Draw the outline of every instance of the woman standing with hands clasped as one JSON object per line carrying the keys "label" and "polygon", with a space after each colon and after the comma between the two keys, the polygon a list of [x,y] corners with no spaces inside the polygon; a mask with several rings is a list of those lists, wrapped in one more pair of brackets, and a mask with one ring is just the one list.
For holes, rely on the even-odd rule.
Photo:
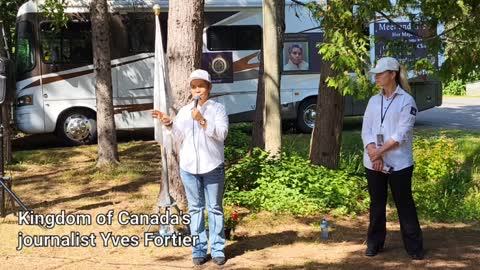
{"label": "woman standing with hands clasped", "polygon": [[383,248],[386,235],[386,209],[388,184],[389,184],[398,213],[404,246],[408,254],[415,260],[420,260],[424,257],[422,232],[419,223],[411,189],[414,164],[412,147],[413,129],[417,111],[414,98],[406,91],[410,90],[405,69],[395,58],[385,57],[378,60],[377,65],[369,72],[375,74],[376,84],[382,89],[380,93],[370,98],[364,116],[362,130],[362,137],[364,149],[364,162],[368,183],[368,189],[371,200],[366,256],[376,256]]}
{"label": "woman standing with hands clasped", "polygon": [[180,143],[180,174],[187,196],[189,212],[191,218],[190,229],[192,236],[199,236],[197,244],[192,247],[194,265],[200,265],[206,263],[208,244],[205,225],[204,210],[207,202],[209,230],[209,237],[213,262],[218,265],[223,265],[226,261],[225,255],[224,216],[222,203],[225,180],[224,161],[224,141],[228,132],[228,118],[224,106],[217,102],[209,99],[209,95],[212,88],[211,78],[207,71],[198,69],[192,72],[189,78],[190,88],[194,101],[181,108],[174,121],[166,114],[157,110],[152,110],[152,116],[161,120],[166,127],[172,131],[173,138]]}

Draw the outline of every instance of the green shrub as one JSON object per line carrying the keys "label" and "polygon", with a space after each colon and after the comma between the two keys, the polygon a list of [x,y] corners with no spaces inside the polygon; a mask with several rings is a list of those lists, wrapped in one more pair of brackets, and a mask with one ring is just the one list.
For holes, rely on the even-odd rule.
{"label": "green shrub", "polygon": [[251,137],[242,130],[243,126],[240,128],[236,126],[230,128],[229,133],[226,139],[225,144],[225,159],[227,164],[230,164],[246,156],[251,143]]}
{"label": "green shrub", "polygon": [[479,203],[473,203],[472,200],[479,193],[473,193],[468,197],[473,185],[471,173],[461,169],[460,163],[457,158],[457,148],[453,140],[442,137],[429,139],[416,138],[414,142],[415,157],[416,163],[414,171],[414,180],[413,185],[415,201],[420,213],[426,217],[439,220],[460,220],[471,219],[479,210],[472,209]]}
{"label": "green shrub", "polygon": [[[226,181],[225,203],[247,207],[253,210],[265,210],[275,212],[288,212],[293,214],[304,215],[319,211],[327,211],[345,214],[361,213],[367,210],[369,201],[363,161],[362,143],[358,133],[347,133],[344,137],[340,159],[340,169],[335,171],[312,165],[308,159],[308,150],[309,136],[301,135],[288,135],[284,137],[284,153],[281,160],[269,159],[266,152],[255,149],[251,155],[247,155],[251,139],[245,126],[240,127],[234,126],[227,140],[226,156],[230,163],[226,173]],[[415,168],[413,178],[413,193],[419,214],[423,217],[431,220],[458,221],[480,220],[480,185],[478,177],[480,170],[478,148],[470,146],[475,142],[470,139],[464,142],[458,139],[456,134],[437,136],[437,133],[421,132],[415,137],[414,145]]]}
{"label": "green shrub", "polygon": [[[345,171],[351,174],[362,176],[365,174],[365,168],[363,164],[363,152],[359,150],[349,153],[341,152],[340,157],[340,169]],[[357,148],[360,149],[362,148]]]}
{"label": "green shrub", "polygon": [[443,94],[448,95],[459,95],[461,96],[466,95],[466,88],[465,84],[462,80],[458,79],[457,79],[449,81],[445,84],[443,90]]}
{"label": "green shrub", "polygon": [[228,203],[245,206],[257,210],[265,210],[277,213],[286,212],[301,215],[310,214],[316,211],[343,208],[348,212],[357,213],[367,209],[366,179],[362,178],[344,171],[329,170],[323,167],[312,165],[309,160],[294,154],[283,153],[282,159],[269,159],[267,153],[259,149],[254,149],[253,153],[227,170],[226,176],[227,180],[225,197]]}

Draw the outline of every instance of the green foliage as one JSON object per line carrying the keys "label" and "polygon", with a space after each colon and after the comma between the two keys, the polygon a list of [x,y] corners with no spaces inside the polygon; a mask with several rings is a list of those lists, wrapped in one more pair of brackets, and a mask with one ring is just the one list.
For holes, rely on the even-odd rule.
{"label": "green foliage", "polygon": [[66,1],[64,0],[45,0],[44,4],[40,5],[40,9],[46,18],[52,22],[52,30],[57,31],[58,31],[62,28],[67,26],[68,18],[64,11],[64,7],[66,6]]}
{"label": "green foliage", "polygon": [[[445,61],[442,65],[440,75],[444,80],[449,81],[460,79],[465,82],[472,81],[473,76],[479,79],[475,74],[480,66],[480,16],[477,16],[480,5],[479,1],[430,1],[414,0],[396,1],[393,6],[390,1],[378,0],[367,1],[353,0],[331,0],[318,2],[310,1],[299,1],[312,10],[315,18],[319,20],[324,31],[325,42],[319,46],[324,59],[331,62],[331,67],[335,75],[327,78],[328,86],[336,88],[344,94],[351,94],[357,97],[368,96],[369,82],[366,71],[369,66],[369,50],[370,42],[375,43],[380,41],[370,40],[366,28],[372,20],[379,18],[377,14],[381,14],[380,19],[390,19],[401,16],[409,18],[412,23],[412,29],[419,29],[417,32],[419,36],[424,37],[430,55],[441,53],[445,56]],[[405,58],[415,48],[416,44],[410,44],[400,40],[387,40],[388,49],[387,54],[401,54],[400,58]],[[423,59],[415,63],[405,63],[409,69],[433,71],[429,61]],[[438,36],[436,32],[438,24],[443,24],[445,31]],[[347,72],[354,72],[357,77],[352,79]],[[319,4],[324,2],[328,4]]]}
{"label": "green foliage", "polygon": [[364,211],[367,206],[366,182],[364,178],[342,171],[329,170],[323,167],[312,165],[309,160],[294,154],[282,153],[282,159],[269,159],[267,153],[259,149],[254,149],[253,153],[227,170],[226,176],[227,180],[227,186],[225,196],[228,203],[245,206],[257,210],[263,209],[277,213],[287,212],[300,215],[310,214],[316,211],[340,208],[345,208],[348,213],[354,213]]}
{"label": "green foliage", "polygon": [[238,125],[230,128],[229,133],[225,142],[225,158],[227,165],[233,162],[237,161],[243,157],[245,157],[247,153],[251,143],[251,137],[244,132],[244,125]]}
{"label": "green foliage", "polygon": [[443,137],[435,137],[432,139],[415,138],[414,147],[416,164],[415,164],[413,188],[415,201],[420,213],[425,216],[430,218],[442,220],[471,220],[480,217],[480,208],[475,208],[480,204],[474,199],[479,197],[478,188],[474,186],[471,175],[467,171],[463,170],[456,154],[458,150],[454,141]]}
{"label": "green foliage", "polygon": [[[0,21],[2,22],[5,29],[10,52],[13,54],[13,46],[14,46],[13,42],[15,39],[15,25],[16,15],[19,8],[25,1],[23,0],[0,0]],[[0,43],[3,44],[3,39]]]}
{"label": "green foliage", "polygon": [[[308,160],[308,147],[311,136],[302,134],[291,134],[283,137],[284,153],[281,160],[269,159],[266,152],[255,149],[251,155],[243,155],[239,162],[233,162],[226,172],[226,187],[225,200],[227,205],[239,205],[255,210],[266,210],[278,213],[287,212],[303,216],[318,211],[328,211],[332,214],[343,215],[361,213],[367,210],[369,199],[366,190],[366,180],[364,174],[362,144],[358,131],[343,133],[340,171],[335,171],[312,165]],[[448,220],[465,221],[480,220],[480,153],[478,134],[455,131],[441,132],[442,136],[438,136],[438,131],[417,130],[414,142],[415,171],[413,177],[413,192],[418,211],[423,218],[434,220]],[[231,147],[242,153],[247,153],[250,140],[247,129],[233,126],[226,148]]]}
{"label": "green foliage", "polygon": [[[359,5],[355,14],[353,14],[353,7],[358,1],[332,0],[326,5],[322,5],[311,2],[305,6],[312,10],[314,15],[321,23],[324,33],[324,42],[319,45],[319,53],[322,54],[323,60],[330,61],[332,70],[335,76],[330,76],[326,78],[327,85],[340,91],[344,95],[349,94],[361,98],[371,94],[369,90],[373,88],[366,71],[369,65],[369,54],[370,40],[368,35],[365,31],[365,26],[369,19],[373,17],[374,11],[370,9],[370,5]],[[356,73],[355,77],[351,77],[351,73]]]}
{"label": "green foliage", "polygon": [[423,58],[415,62],[414,67],[415,72],[418,74],[424,75],[431,74],[434,72],[434,68],[431,62],[426,58]]}
{"label": "green foliage", "polygon": [[452,80],[446,83],[446,84],[443,89],[443,94],[448,95],[466,95],[466,87],[464,82],[460,79],[455,79],[457,80]]}

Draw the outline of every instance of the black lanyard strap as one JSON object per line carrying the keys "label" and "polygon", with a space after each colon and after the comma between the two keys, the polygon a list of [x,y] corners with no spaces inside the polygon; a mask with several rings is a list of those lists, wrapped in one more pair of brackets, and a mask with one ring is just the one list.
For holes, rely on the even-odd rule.
{"label": "black lanyard strap", "polygon": [[384,114],[383,111],[383,100],[384,98],[382,94],[381,107],[381,126],[382,126],[386,115],[388,110],[390,106],[393,102],[395,98],[398,95],[395,93],[391,101],[385,110]]}

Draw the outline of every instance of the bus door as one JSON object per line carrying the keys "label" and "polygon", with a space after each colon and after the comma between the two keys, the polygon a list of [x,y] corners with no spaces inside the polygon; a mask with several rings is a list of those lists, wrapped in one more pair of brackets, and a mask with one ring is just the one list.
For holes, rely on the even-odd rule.
{"label": "bus door", "polygon": [[39,64],[38,49],[33,18],[28,18],[17,22],[16,27],[17,40],[16,49],[16,101],[15,119],[16,125],[21,131],[28,133],[43,133],[45,128],[44,122],[43,103],[41,80],[41,74]]}

